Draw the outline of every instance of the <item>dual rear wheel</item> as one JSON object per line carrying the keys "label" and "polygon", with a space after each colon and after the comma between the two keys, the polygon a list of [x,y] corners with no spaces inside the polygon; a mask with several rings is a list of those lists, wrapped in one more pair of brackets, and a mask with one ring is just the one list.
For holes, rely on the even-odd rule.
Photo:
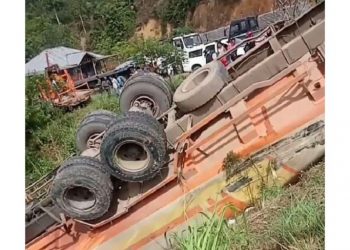
{"label": "dual rear wheel", "polygon": [[[167,155],[166,152],[167,143],[164,131],[161,126],[155,118],[149,115],[139,112],[128,112],[117,118],[110,118],[100,146],[100,160],[95,158],[84,156],[79,156],[73,157],[64,162],[60,168],[58,169],[51,188],[51,195],[56,205],[60,207],[67,215],[73,218],[83,220],[93,220],[101,217],[106,214],[110,206],[112,198],[113,186],[111,178],[117,181],[119,180],[127,182],[141,182],[149,180],[158,175],[165,164]],[[94,121],[102,121],[95,116],[102,116],[100,112],[92,116]]]}
{"label": "dual rear wheel", "polygon": [[[78,151],[83,152],[90,148],[100,149],[100,159],[83,156],[73,157],[64,162],[58,171],[54,179],[51,191],[52,197],[56,205],[60,207],[70,217],[82,220],[93,220],[101,217],[106,214],[111,204],[113,188],[112,179],[128,182],[141,182],[149,180],[158,175],[167,162],[167,141],[163,126],[155,119],[169,109],[172,103],[172,93],[170,88],[162,78],[149,73],[139,73],[127,82],[120,96],[120,108],[123,113],[118,117],[112,112],[100,110],[89,114],[81,123],[78,129],[76,138]],[[174,96],[174,100],[180,110],[185,113],[193,110],[205,104],[224,86],[228,76],[218,64],[213,66],[206,66],[198,70],[181,84]],[[129,112],[131,108],[140,112]]]}

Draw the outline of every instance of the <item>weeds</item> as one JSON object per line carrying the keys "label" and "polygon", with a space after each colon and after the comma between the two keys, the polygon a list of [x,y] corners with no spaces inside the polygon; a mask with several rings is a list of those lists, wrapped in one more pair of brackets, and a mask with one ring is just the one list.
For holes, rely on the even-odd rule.
{"label": "weeds", "polygon": [[103,109],[115,112],[119,112],[119,108],[118,99],[115,95],[111,95],[107,93],[103,93],[92,96],[92,100],[86,107],[75,110],[73,112],[51,117],[50,121],[42,127],[33,131],[31,137],[26,142],[26,184],[29,184],[40,178],[40,177],[59,165],[63,160],[76,152],[75,137],[78,126],[83,117],[94,110]]}
{"label": "weeds", "polygon": [[223,164],[223,169],[225,170],[226,180],[228,180],[236,173],[239,166],[242,161],[239,155],[232,152],[229,152],[225,158]]}
{"label": "weeds", "polygon": [[[214,213],[210,216],[204,213],[202,213],[204,221],[199,225],[188,226],[187,230],[185,230],[180,234],[174,234],[171,236],[172,242],[172,249],[191,250],[200,250],[223,249],[229,249],[229,246],[233,244],[233,240],[231,236],[232,230],[228,225],[226,221],[223,217],[223,215],[219,216],[218,214]],[[236,241],[239,241],[239,237],[237,237]]]}
{"label": "weeds", "polygon": [[272,225],[271,224],[270,234],[274,236],[281,244],[289,246],[290,245],[297,245],[299,240],[303,240],[318,237],[322,238],[324,233],[324,207],[320,206],[317,202],[313,201],[303,201],[301,202],[297,202],[292,206],[284,208],[277,214],[276,219]]}

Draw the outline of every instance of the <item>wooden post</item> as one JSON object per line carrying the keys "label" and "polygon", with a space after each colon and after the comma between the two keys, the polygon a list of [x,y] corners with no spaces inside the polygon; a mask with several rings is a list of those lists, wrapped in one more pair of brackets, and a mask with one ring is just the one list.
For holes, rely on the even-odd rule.
{"label": "wooden post", "polygon": [[81,15],[79,13],[79,15],[82,25],[85,35],[85,37],[87,33],[85,27],[83,20]]}

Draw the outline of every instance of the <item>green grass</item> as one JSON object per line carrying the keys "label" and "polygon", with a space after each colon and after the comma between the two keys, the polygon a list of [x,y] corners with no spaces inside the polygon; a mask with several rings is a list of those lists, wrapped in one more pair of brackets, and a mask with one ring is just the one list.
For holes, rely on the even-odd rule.
{"label": "green grass", "polygon": [[180,84],[185,80],[188,75],[187,73],[183,73],[185,74],[180,74],[173,76],[171,76],[171,80],[169,80],[170,86],[174,92]]}
{"label": "green grass", "polygon": [[106,93],[93,95],[91,102],[86,105],[85,107],[76,109],[73,112],[63,113],[51,118],[52,120],[43,128],[36,130],[26,142],[26,185],[30,184],[56,167],[65,159],[76,152],[76,148],[75,139],[76,131],[82,119],[90,112],[100,109],[111,110],[109,111],[119,112],[119,101],[115,95],[110,95]]}
{"label": "green grass", "polygon": [[173,234],[171,240],[173,245],[173,249],[199,250],[222,249],[226,249],[236,241],[240,241],[240,238],[233,239],[230,235],[232,234],[232,229],[228,225],[222,216],[215,215],[215,213],[210,217],[203,213],[204,222],[200,225],[190,226],[184,231],[180,234]]}
{"label": "green grass", "polygon": [[[173,249],[185,250],[204,249],[244,249],[255,250],[262,249],[267,250],[274,249],[313,250],[324,249],[324,231],[325,227],[324,216],[325,212],[324,197],[324,162],[322,162],[305,173],[297,184],[284,189],[276,186],[263,189],[262,192],[263,207],[259,206],[248,213],[237,217],[235,224],[228,226],[225,220],[214,214],[208,218],[203,224],[191,226],[184,232],[173,236],[175,245]],[[216,237],[219,237],[221,245],[217,245],[213,248]],[[206,239],[205,244],[198,239]]]}
{"label": "green grass", "polygon": [[292,206],[284,208],[277,214],[277,219],[273,221],[273,223],[271,226],[269,234],[277,239],[281,245],[289,246],[293,245],[298,246],[300,240],[313,238],[318,237],[322,237],[324,230],[324,207],[319,206],[319,204],[315,201],[300,201],[302,202],[297,202]]}

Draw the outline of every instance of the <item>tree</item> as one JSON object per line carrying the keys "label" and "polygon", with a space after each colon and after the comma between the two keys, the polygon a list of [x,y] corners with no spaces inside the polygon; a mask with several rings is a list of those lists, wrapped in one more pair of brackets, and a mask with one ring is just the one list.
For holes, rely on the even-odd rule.
{"label": "tree", "polygon": [[133,34],[136,27],[136,14],[135,10],[131,7],[129,3],[124,1],[113,0],[106,3],[101,2],[97,8],[96,13],[95,19],[99,20],[98,28],[93,32],[93,36],[94,44],[96,48],[99,52],[106,53],[110,53],[112,48],[116,43],[130,38]]}
{"label": "tree", "polygon": [[157,59],[162,58],[167,62],[167,64],[181,65],[183,60],[183,52],[178,50],[171,44],[167,42],[162,42],[158,40],[154,39],[135,39],[129,42],[123,42],[119,43],[112,49],[113,53],[117,54],[122,59],[133,58],[139,65],[143,65],[157,61]]}
{"label": "tree", "polygon": [[30,59],[35,56],[44,49],[59,46],[66,46],[71,47],[76,45],[72,34],[68,27],[64,25],[53,24],[48,18],[41,17],[37,17],[26,21],[26,46],[25,50],[26,54],[26,62]]}

